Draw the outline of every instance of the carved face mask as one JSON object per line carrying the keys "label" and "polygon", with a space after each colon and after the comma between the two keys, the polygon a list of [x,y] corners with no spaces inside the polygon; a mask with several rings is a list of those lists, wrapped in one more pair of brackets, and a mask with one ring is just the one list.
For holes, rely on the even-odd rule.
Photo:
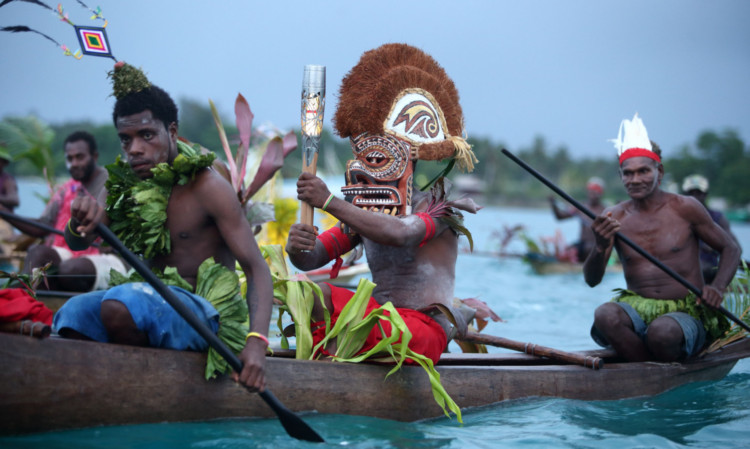
{"label": "carved face mask", "polygon": [[375,212],[380,212],[392,215],[407,215],[411,213],[411,196],[412,190],[413,164],[411,160],[411,143],[388,134],[372,135],[364,133],[350,139],[356,159],[348,161],[346,175],[346,186],[341,188],[346,200],[358,207]]}

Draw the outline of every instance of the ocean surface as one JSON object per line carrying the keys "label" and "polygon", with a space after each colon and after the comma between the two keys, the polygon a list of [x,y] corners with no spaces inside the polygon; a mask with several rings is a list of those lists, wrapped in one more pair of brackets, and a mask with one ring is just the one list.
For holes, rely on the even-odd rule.
{"label": "ocean surface", "polygon": [[[319,445],[292,440],[275,419],[248,419],[187,423],[108,427],[0,438],[0,448],[274,448],[342,447],[347,448],[619,448],[750,448],[750,360],[743,360],[721,381],[690,384],[657,396],[614,401],[584,401],[548,398],[533,398],[509,401],[478,409],[464,411],[464,424],[444,418],[408,423],[352,416],[308,414],[303,417],[327,442]],[[476,297],[488,303],[505,322],[491,324],[482,332],[570,351],[595,348],[588,334],[595,307],[610,298],[612,289],[625,286],[621,274],[608,273],[601,284],[594,288],[587,287],[580,274],[538,276],[519,259],[512,257],[500,258],[485,254],[497,251],[505,227],[523,225],[527,234],[535,239],[554,235],[558,229],[569,242],[576,238],[579,224],[573,220],[557,222],[549,211],[512,208],[487,208],[465,220],[474,237],[476,254],[460,253],[457,270],[456,297]],[[39,199],[24,197],[18,214],[37,216],[42,210]],[[731,223],[744,249],[750,248],[750,224]],[[511,253],[524,251],[525,246],[515,238],[506,249]],[[36,210],[29,208],[33,201],[40,203]],[[461,246],[468,247],[468,241],[462,237]],[[508,352],[497,348],[490,348],[490,352]],[[460,351],[451,344],[451,352]]]}

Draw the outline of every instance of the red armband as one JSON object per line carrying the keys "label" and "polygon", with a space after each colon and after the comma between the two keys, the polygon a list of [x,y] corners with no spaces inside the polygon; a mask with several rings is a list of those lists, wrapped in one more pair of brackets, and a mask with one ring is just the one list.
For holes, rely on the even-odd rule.
{"label": "red armband", "polygon": [[330,278],[335,280],[343,263],[343,261],[340,256],[352,250],[350,238],[341,230],[339,226],[334,226],[316,237],[322,242],[326,250],[330,260],[336,259],[336,261],[330,271]]}
{"label": "red armband", "polygon": [[423,212],[419,212],[414,214],[416,216],[420,218],[424,223],[426,227],[425,235],[419,246],[420,248],[428,241],[434,237],[436,232],[436,226],[433,218],[428,214]]}

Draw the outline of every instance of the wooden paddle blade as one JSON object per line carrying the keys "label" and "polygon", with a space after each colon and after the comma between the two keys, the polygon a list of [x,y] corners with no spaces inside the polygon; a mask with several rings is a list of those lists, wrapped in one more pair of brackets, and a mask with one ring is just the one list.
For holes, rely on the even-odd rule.
{"label": "wooden paddle blade", "polygon": [[288,409],[267,389],[257,394],[274,410],[288,435],[299,440],[314,442],[326,442],[323,438],[308,425],[297,415]]}

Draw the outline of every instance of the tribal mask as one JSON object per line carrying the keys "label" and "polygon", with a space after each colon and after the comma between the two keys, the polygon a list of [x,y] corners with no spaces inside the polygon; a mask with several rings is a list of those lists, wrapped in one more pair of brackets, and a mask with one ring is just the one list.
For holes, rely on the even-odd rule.
{"label": "tribal mask", "polygon": [[356,206],[393,215],[406,215],[411,213],[411,197],[414,165],[417,160],[455,159],[460,167],[470,172],[476,159],[470,147],[463,137],[463,116],[458,100],[458,94],[452,81],[434,59],[417,48],[402,44],[386,44],[364,54],[358,63],[342,81],[339,103],[334,119],[334,125],[339,135],[350,138],[355,159],[347,163],[346,186],[342,190],[347,200]]}
{"label": "tribal mask", "polygon": [[410,143],[391,135],[371,135],[365,133],[351,139],[352,146],[356,159],[348,161],[346,175],[346,186],[342,188],[346,200],[358,207],[377,212],[381,212],[392,215],[408,215],[411,211],[411,198],[413,170],[413,163],[410,156]]}

